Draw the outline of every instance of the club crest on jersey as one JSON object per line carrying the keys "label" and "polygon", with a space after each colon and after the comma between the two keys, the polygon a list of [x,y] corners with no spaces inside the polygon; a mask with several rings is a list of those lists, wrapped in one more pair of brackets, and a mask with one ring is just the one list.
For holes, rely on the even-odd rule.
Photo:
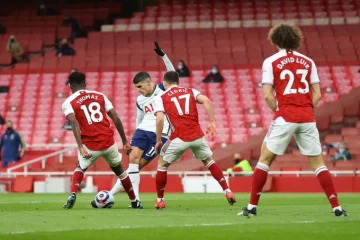
{"label": "club crest on jersey", "polygon": [[145,114],[150,113],[154,111],[154,108],[152,104],[148,105],[144,107],[144,112],[147,113]]}

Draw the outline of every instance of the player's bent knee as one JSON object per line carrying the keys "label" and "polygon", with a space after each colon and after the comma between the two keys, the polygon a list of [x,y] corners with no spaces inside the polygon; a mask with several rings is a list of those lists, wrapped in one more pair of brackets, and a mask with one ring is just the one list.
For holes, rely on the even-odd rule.
{"label": "player's bent knee", "polygon": [[129,157],[129,161],[130,163],[139,164],[142,156],[142,152],[144,152],[140,149],[135,147],[130,153]]}
{"label": "player's bent knee", "polygon": [[158,162],[158,167],[166,168],[170,166],[171,164],[171,163],[164,161],[163,158],[160,158]]}
{"label": "player's bent knee", "polygon": [[213,161],[212,157],[210,157],[204,160],[202,160],[203,164],[206,166],[212,161]]}

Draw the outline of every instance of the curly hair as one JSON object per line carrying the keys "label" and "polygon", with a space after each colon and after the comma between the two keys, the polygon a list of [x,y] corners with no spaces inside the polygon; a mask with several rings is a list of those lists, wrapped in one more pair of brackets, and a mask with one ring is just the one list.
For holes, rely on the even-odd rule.
{"label": "curly hair", "polygon": [[282,23],[273,27],[269,32],[268,38],[273,44],[282,49],[287,49],[285,50],[291,51],[295,50],[299,48],[303,39],[303,35],[300,29],[297,27],[291,24],[286,23]]}

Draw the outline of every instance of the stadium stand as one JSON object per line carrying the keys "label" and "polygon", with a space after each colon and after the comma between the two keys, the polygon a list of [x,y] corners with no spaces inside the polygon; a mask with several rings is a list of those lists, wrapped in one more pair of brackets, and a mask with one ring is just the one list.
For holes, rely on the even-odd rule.
{"label": "stadium stand", "polygon": [[[301,25],[305,38],[304,44],[300,51],[314,59],[317,63],[323,91],[318,124],[324,142],[346,140],[355,157],[353,161],[331,163],[328,168],[339,169],[359,169],[359,118],[359,97],[360,77],[358,72],[360,59],[359,0],[313,1],[306,5],[299,1],[252,1],[240,3],[225,1],[221,4],[213,4],[211,0],[204,4],[199,1],[190,1],[185,5],[173,3],[149,7],[142,13],[135,13],[131,19],[119,19],[112,25],[103,25],[102,32],[89,32],[87,38],[76,38],[73,45],[77,56],[56,58],[54,53],[45,51],[45,47],[54,45],[57,38],[70,37],[70,28],[61,27],[62,16],[46,17],[33,16],[32,10],[15,10],[1,20],[8,30],[8,34],[0,36],[0,44],[5,46],[9,34],[14,33],[30,53],[44,52],[43,55],[32,57],[29,63],[16,64],[14,68],[1,68],[0,85],[10,85],[9,94],[0,94],[1,114],[7,119],[12,119],[29,145],[58,144],[75,144],[72,132],[61,129],[65,120],[61,111],[61,104],[69,93],[65,83],[70,69],[77,68],[87,73],[88,89],[95,89],[108,95],[123,120],[129,139],[135,127],[135,99],[138,94],[132,86],[132,76],[139,70],[147,70],[156,82],[160,82],[164,71],[163,63],[153,52],[153,40],[158,40],[173,62],[183,59],[192,68],[191,77],[181,79],[181,86],[195,88],[206,94],[213,100],[217,117],[218,136],[209,142],[214,148],[225,142],[229,146],[215,154],[224,168],[229,166],[233,152],[237,149],[243,150],[243,155],[253,160],[257,160],[264,130],[270,125],[272,114],[261,97],[261,89],[258,85],[261,79],[261,62],[275,51],[268,41],[266,36],[270,26],[285,20]],[[81,25],[89,27],[97,20],[105,20],[119,5],[98,5],[90,4],[80,9],[69,5],[59,8],[61,13],[71,13]],[[294,164],[288,164],[289,154],[278,158],[273,168],[281,170],[303,170],[308,168],[298,151],[288,147]],[[226,82],[219,85],[203,84],[201,81],[213,63],[218,63]],[[48,165],[45,170],[38,165],[32,167],[32,171],[72,171],[74,159],[70,157],[60,164]],[[204,170],[197,162],[190,162],[191,155],[187,154],[180,163],[173,166],[173,170]],[[7,65],[11,59],[7,53],[1,52],[0,65]],[[106,164],[99,162],[92,168],[96,170],[107,170]],[[155,169],[155,162],[145,170]],[[206,126],[206,118],[202,118],[201,125]],[[332,152],[327,150],[323,152],[328,156]],[[204,111],[199,107],[200,114],[204,116]]]}

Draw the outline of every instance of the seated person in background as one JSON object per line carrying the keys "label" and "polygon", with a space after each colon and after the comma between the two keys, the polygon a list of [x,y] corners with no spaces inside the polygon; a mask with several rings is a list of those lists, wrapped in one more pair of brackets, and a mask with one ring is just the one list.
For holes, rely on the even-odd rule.
{"label": "seated person in background", "polygon": [[8,49],[6,50],[12,54],[13,62],[13,63],[20,62],[24,61],[25,60],[24,55],[24,51],[20,43],[16,40],[14,35],[11,35],[9,38],[6,49]]}
{"label": "seated person in background", "polygon": [[215,64],[214,64],[210,73],[207,75],[203,81],[205,83],[213,82],[217,82],[218,83],[223,81],[224,80],[222,75],[220,74],[218,66]]}
{"label": "seated person in background", "polygon": [[227,173],[240,172],[251,172],[253,171],[251,166],[248,160],[246,159],[242,159],[241,154],[239,153],[235,153],[234,156],[234,166],[231,168],[226,169]]}
{"label": "seated person in background", "polygon": [[188,68],[185,64],[183,60],[180,60],[178,63],[178,67],[176,71],[179,75],[180,79],[182,77],[188,77],[190,76],[190,72]]}
{"label": "seated person in background", "polygon": [[337,148],[337,152],[330,158],[330,161],[345,160],[352,160],[352,157],[350,152],[348,148],[346,143],[344,142],[340,142]]}
{"label": "seated person in background", "polygon": [[81,36],[81,29],[79,24],[77,20],[69,15],[65,15],[63,21],[63,25],[66,26],[70,26],[72,30],[71,37],[72,35],[72,39],[76,38]]}
{"label": "seated person in background", "polygon": [[1,114],[0,116],[0,125],[4,125],[5,124],[5,120]]}
{"label": "seated person in background", "polygon": [[72,49],[68,43],[67,39],[62,39],[60,44],[59,48],[56,53],[56,56],[60,57],[63,56],[74,56],[75,54],[75,52],[73,48]]}

